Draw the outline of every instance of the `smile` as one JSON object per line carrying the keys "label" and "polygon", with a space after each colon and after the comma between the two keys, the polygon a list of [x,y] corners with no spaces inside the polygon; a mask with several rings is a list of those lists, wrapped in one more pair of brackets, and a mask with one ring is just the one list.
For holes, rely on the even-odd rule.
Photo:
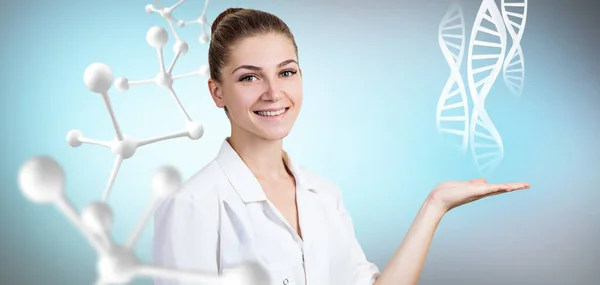
{"label": "smile", "polygon": [[261,117],[266,118],[270,118],[268,119],[274,118],[278,118],[283,116],[289,109],[289,107],[285,107],[287,108],[282,108],[277,110],[259,111],[254,111],[254,113]]}

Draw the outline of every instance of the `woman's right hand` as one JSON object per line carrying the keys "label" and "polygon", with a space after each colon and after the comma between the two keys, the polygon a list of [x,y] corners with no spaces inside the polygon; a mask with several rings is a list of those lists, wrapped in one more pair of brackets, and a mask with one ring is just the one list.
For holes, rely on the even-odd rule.
{"label": "woman's right hand", "polygon": [[432,204],[439,208],[444,213],[445,213],[454,208],[486,197],[509,192],[516,190],[528,189],[530,187],[529,183],[523,182],[496,184],[487,184],[486,180],[482,178],[464,182],[460,181],[449,181],[438,184],[431,192],[428,197],[428,203]]}

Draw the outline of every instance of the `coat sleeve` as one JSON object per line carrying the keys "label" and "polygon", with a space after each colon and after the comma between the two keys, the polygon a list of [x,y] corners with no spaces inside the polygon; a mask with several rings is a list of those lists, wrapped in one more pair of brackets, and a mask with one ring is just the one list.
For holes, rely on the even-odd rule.
{"label": "coat sleeve", "polygon": [[[189,270],[203,272],[215,275],[219,273],[218,263],[219,249],[219,208],[218,199],[209,197],[215,195],[205,195],[201,198],[196,198],[188,193],[178,193],[165,199],[156,210],[154,220],[153,257],[154,265],[159,267],[180,270]],[[163,277],[154,277],[154,285],[177,285],[198,284],[179,281],[175,279]]]}
{"label": "coat sleeve", "polygon": [[353,268],[351,281],[351,285],[371,285],[375,283],[380,274],[378,267],[373,263],[367,260],[364,252],[355,235],[354,227],[352,219],[344,204],[341,192],[337,188],[337,208],[342,220],[343,226],[350,242],[350,246],[349,250],[351,255],[351,263]]}

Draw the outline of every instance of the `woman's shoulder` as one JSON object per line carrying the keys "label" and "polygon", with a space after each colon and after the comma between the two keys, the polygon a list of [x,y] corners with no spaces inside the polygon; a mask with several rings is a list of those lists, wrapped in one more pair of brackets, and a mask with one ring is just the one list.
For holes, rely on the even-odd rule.
{"label": "woman's shoulder", "polygon": [[218,227],[220,198],[219,189],[219,182],[216,178],[217,173],[213,162],[211,162],[195,173],[181,184],[177,191],[164,198],[159,202],[154,214],[155,218],[155,228],[160,228],[160,231],[165,230],[171,227],[178,226],[189,228],[188,223],[191,219],[196,226],[200,226],[204,229],[213,229],[216,231]]}
{"label": "woman's shoulder", "polygon": [[165,200],[177,200],[182,202],[210,204],[219,200],[219,186],[221,179],[221,173],[219,168],[215,161],[211,161],[184,181],[176,192],[170,196]]}

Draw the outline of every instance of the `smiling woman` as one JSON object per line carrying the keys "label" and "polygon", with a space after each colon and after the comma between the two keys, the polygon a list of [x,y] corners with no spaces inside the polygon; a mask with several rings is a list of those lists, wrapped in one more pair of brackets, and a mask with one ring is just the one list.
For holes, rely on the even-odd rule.
{"label": "smiling woman", "polygon": [[255,10],[232,8],[222,13],[213,23],[213,33],[209,53],[209,63],[211,75],[209,86],[212,97],[218,107],[224,108],[231,122],[232,130],[231,140],[234,145],[239,137],[245,142],[247,135],[261,137],[268,140],[279,140],[288,135],[298,116],[302,103],[302,80],[300,67],[298,61],[298,51],[293,34],[285,23],[275,16]]}
{"label": "smiling woman", "polygon": [[[231,124],[231,135],[224,140],[216,158],[190,178],[176,194],[164,200],[155,213],[154,263],[167,267],[196,270],[221,274],[241,264],[250,262],[262,265],[269,277],[255,284],[366,285],[417,284],[434,231],[443,215],[452,208],[487,196],[529,187],[526,183],[492,185],[483,180],[463,182],[452,181],[439,184],[427,198],[403,242],[382,274],[373,263],[369,262],[355,236],[351,217],[345,207],[340,190],[332,183],[318,175],[296,164],[282,147],[283,140],[290,133],[301,109],[303,96],[301,70],[298,58],[298,49],[291,31],[281,19],[269,13],[251,9],[231,8],[220,14],[213,23],[209,52],[210,78],[207,85],[217,107],[224,108]],[[178,284],[174,281],[157,278],[154,284]]]}

